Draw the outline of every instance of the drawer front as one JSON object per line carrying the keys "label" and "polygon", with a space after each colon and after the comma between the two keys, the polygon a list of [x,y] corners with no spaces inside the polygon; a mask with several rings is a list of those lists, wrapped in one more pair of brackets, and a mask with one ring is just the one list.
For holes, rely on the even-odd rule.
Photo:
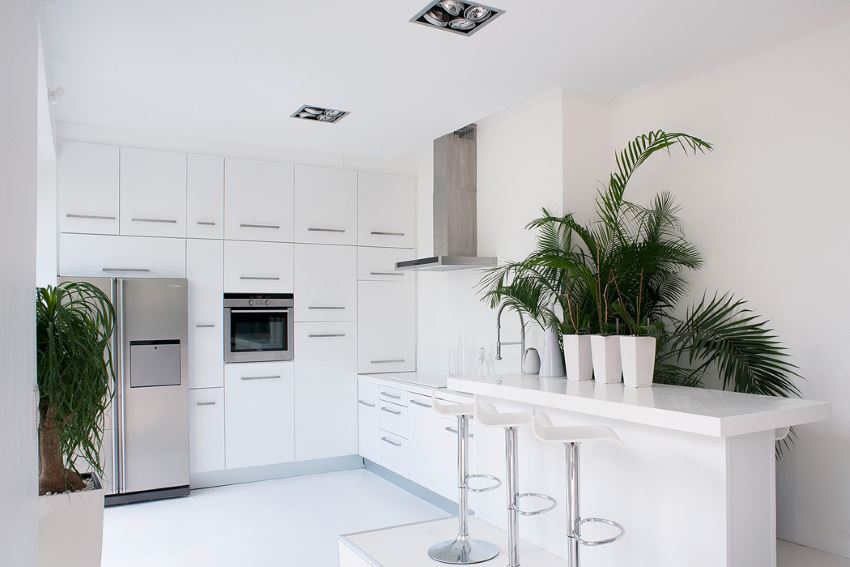
{"label": "drawer front", "polygon": [[379,431],[378,442],[378,458],[377,463],[405,477],[409,476],[409,465],[408,444],[407,439],[385,431]]}
{"label": "drawer front", "polygon": [[357,321],[356,248],[349,246],[337,246],[297,244],[295,248],[294,270],[296,306],[295,321]]}
{"label": "drawer front", "polygon": [[61,276],[80,277],[97,277],[182,278],[186,276],[186,241],[182,239],[145,237],[133,237],[69,234],[62,234],[60,238],[59,253],[59,271]]}
{"label": "drawer front", "polygon": [[190,472],[195,473],[220,470],[225,468],[224,394],[223,388],[209,388],[189,391]]}
{"label": "drawer front", "polygon": [[296,165],[294,173],[294,208],[295,222],[294,237],[296,242],[323,244],[356,244],[357,188],[357,173],[352,170],[335,169]]}
{"label": "drawer front", "polygon": [[414,259],[415,255],[415,249],[402,249],[367,247],[358,247],[358,280],[394,281],[399,282],[414,282],[415,272],[411,271],[396,271],[395,262]]}
{"label": "drawer front", "polygon": [[383,401],[379,401],[377,405],[380,430],[387,432],[406,438],[407,436],[407,407]]}
{"label": "drawer front", "polygon": [[57,166],[57,184],[60,231],[95,234],[110,234],[117,235],[119,231],[119,147],[89,143],[64,141],[61,145]]}
{"label": "drawer front", "polygon": [[222,239],[224,232],[223,224],[224,220],[223,208],[224,192],[224,159],[218,156],[198,155],[189,155],[187,159],[187,236],[191,238],[201,238]]}
{"label": "drawer front", "polygon": [[247,242],[225,241],[224,246],[224,292],[262,293],[294,293],[293,271],[293,248],[291,244],[256,242]]}
{"label": "drawer front", "polygon": [[408,398],[409,394],[405,391],[390,387],[382,386],[378,386],[378,397],[379,401],[383,401],[398,405],[405,406],[408,404]]}

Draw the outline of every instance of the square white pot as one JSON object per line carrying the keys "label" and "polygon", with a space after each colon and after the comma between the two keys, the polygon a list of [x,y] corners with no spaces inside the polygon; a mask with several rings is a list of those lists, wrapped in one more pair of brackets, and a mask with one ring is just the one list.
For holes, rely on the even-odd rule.
{"label": "square white pot", "polygon": [[566,369],[567,379],[571,381],[586,381],[592,379],[593,369],[591,339],[590,335],[583,335],[571,334],[563,336],[565,365]]}
{"label": "square white pot", "polygon": [[101,563],[103,532],[104,504],[104,490],[98,481],[95,489],[39,497],[39,567],[99,567]]}
{"label": "square white pot", "polygon": [[655,365],[656,345],[656,337],[621,336],[620,342],[623,370],[623,377],[625,385],[629,387],[647,387],[652,385]]}
{"label": "square white pot", "polygon": [[620,337],[616,335],[611,336],[595,335],[591,336],[592,355],[594,378],[597,382],[608,384],[619,383],[622,378],[622,367],[620,349]]}

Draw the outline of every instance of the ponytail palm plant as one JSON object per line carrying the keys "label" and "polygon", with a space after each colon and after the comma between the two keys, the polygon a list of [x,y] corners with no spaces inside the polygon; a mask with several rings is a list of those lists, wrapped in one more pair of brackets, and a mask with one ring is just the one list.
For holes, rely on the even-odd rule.
{"label": "ponytail palm plant", "polygon": [[671,193],[658,193],[646,207],[626,200],[623,195],[636,170],[654,154],[679,149],[687,155],[704,153],[713,149],[710,143],[688,134],[653,131],[633,139],[616,157],[617,170],[610,175],[608,182],[597,194],[594,219],[583,225],[570,213],[557,217],[544,209],[542,216],[529,223],[526,228],[537,231],[537,248],[525,258],[490,269],[480,281],[481,298],[493,307],[503,304],[526,314],[543,327],[556,326],[564,333],[610,333],[621,327],[634,335],[649,334],[658,338],[655,382],[700,386],[709,372],[715,372],[725,389],[741,392],[782,396],[800,395],[793,381],[799,375],[766,320],[750,312],[745,301],[730,294],[705,296],[677,317],[677,308],[689,289],[682,273],[700,268],[703,259],[695,246],[687,241],[678,215],[679,209]]}
{"label": "ponytail palm plant", "polygon": [[103,435],[103,417],[112,395],[113,373],[110,343],[114,322],[114,310],[107,296],[98,288],[88,283],[68,282],[37,289],[36,317],[37,349],[37,380],[39,392],[39,494],[81,490],[85,485],[77,465],[81,461],[97,474],[102,475],[99,456]]}

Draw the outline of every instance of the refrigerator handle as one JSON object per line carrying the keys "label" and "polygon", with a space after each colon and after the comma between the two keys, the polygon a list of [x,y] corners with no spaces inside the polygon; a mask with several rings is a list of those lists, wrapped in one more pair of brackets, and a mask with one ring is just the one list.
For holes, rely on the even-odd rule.
{"label": "refrigerator handle", "polygon": [[125,320],[125,304],[126,280],[122,278],[118,280],[119,292],[119,311],[121,315],[119,323],[120,333],[120,344],[119,349],[121,361],[120,388],[121,395],[119,408],[120,412],[119,445],[120,475],[120,484],[122,494],[125,490],[126,484],[126,441],[125,428],[126,418],[125,414],[126,408],[125,399],[125,395],[127,379],[126,375],[127,365],[125,349],[126,339],[125,333],[126,329]]}
{"label": "refrigerator handle", "polygon": [[119,437],[121,428],[119,410],[121,391],[121,376],[123,372],[123,362],[121,358],[120,346],[123,340],[121,333],[121,323],[122,315],[118,306],[118,278],[111,278],[111,298],[115,303],[115,318],[113,332],[111,340],[111,347],[113,359],[113,368],[115,381],[113,385],[114,391],[111,405],[112,417],[112,493],[121,493],[119,453],[120,442]]}

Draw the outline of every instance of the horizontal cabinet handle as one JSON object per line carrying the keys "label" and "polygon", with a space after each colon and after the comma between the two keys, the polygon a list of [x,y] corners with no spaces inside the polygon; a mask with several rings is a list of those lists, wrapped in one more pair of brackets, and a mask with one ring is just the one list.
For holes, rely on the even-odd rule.
{"label": "horizontal cabinet handle", "polygon": [[401,395],[398,395],[383,391],[381,391],[381,395],[389,398],[396,399],[401,399]]}
{"label": "horizontal cabinet handle", "polygon": [[[450,427],[444,427],[445,431],[455,434],[458,434],[458,430],[455,428],[448,426]],[[473,438],[474,436],[474,434],[468,434],[469,438]]]}
{"label": "horizontal cabinet handle", "polygon": [[370,363],[373,364],[379,364],[400,363],[404,363],[406,359],[385,359],[381,360],[371,360]]}
{"label": "horizontal cabinet handle", "polygon": [[179,222],[175,219],[168,219],[152,218],[138,217],[131,218],[131,222],[153,223],[172,224],[176,224]]}
{"label": "horizontal cabinet handle", "polygon": [[215,326],[215,324],[211,323],[200,323],[195,325],[197,329],[198,328],[214,328]]}
{"label": "horizontal cabinet handle", "polygon": [[410,399],[409,402],[415,405],[426,408],[430,408],[433,406],[430,404],[424,403],[414,399]]}
{"label": "horizontal cabinet handle", "polygon": [[311,310],[344,310],[347,308],[343,306],[309,306],[308,309]]}
{"label": "horizontal cabinet handle", "polygon": [[216,222],[212,221],[197,221],[196,223],[197,225],[206,226],[216,226]]}
{"label": "horizontal cabinet handle", "polygon": [[197,407],[198,406],[209,406],[216,405],[216,402],[214,401],[200,401],[196,402]]}
{"label": "horizontal cabinet handle", "polygon": [[391,409],[384,406],[382,406],[380,410],[393,415],[401,415],[401,411]]}
{"label": "horizontal cabinet handle", "polygon": [[402,273],[390,272],[370,272],[370,275],[375,276],[390,276],[403,277],[406,275]]}
{"label": "horizontal cabinet handle", "polygon": [[123,268],[105,267],[101,270],[108,273],[111,272],[135,272],[146,273],[152,271],[147,268]]}
{"label": "horizontal cabinet handle", "polygon": [[286,314],[289,310],[284,308],[276,309],[234,309],[230,309],[231,314],[260,313],[271,313]]}
{"label": "horizontal cabinet handle", "polygon": [[282,278],[275,276],[240,276],[240,280],[255,280],[274,281],[278,281]]}
{"label": "horizontal cabinet handle", "polygon": [[308,227],[307,231],[316,232],[341,233],[345,233],[347,231],[344,229],[324,228],[312,227]]}
{"label": "horizontal cabinet handle", "polygon": [[375,406],[375,404],[374,403],[370,403],[362,400],[358,400],[358,403],[367,407],[374,408]]}
{"label": "horizontal cabinet handle", "polygon": [[309,339],[310,338],[329,338],[340,337],[344,337],[347,335],[344,333],[328,333],[326,334],[308,334]]}
{"label": "horizontal cabinet handle", "polygon": [[66,218],[84,219],[95,220],[116,220],[115,216],[104,215],[86,214],[82,214],[66,213]]}
{"label": "horizontal cabinet handle", "polygon": [[401,447],[402,443],[397,442],[393,441],[392,440],[382,436],[381,439],[382,441],[387,443],[396,447]]}
{"label": "horizontal cabinet handle", "polygon": [[370,233],[371,235],[384,236],[398,236],[402,237],[405,236],[405,232],[397,232],[375,231],[371,231]]}
{"label": "horizontal cabinet handle", "polygon": [[242,228],[249,228],[266,229],[279,230],[281,226],[277,225],[257,224],[241,223],[239,226]]}
{"label": "horizontal cabinet handle", "polygon": [[279,375],[270,375],[266,376],[244,376],[240,379],[244,381],[263,380],[270,380],[279,379],[282,377]]}

